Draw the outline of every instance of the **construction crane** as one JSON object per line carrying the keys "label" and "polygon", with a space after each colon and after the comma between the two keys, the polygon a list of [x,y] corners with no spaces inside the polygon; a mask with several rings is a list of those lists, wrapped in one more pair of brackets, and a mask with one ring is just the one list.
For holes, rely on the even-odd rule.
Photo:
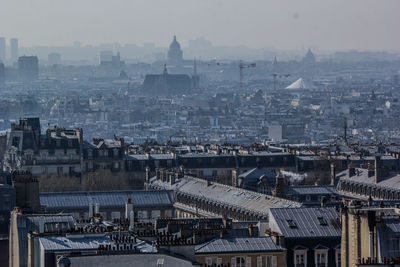
{"label": "construction crane", "polygon": [[252,68],[256,67],[256,63],[254,63],[246,64],[241,61],[240,61],[239,65],[240,73],[240,92],[244,91],[243,90],[243,69],[246,68]]}
{"label": "construction crane", "polygon": [[275,91],[276,89],[277,76],[278,77],[284,77],[286,78],[290,76],[290,74],[284,74],[272,73],[271,76],[273,77],[274,89]]}

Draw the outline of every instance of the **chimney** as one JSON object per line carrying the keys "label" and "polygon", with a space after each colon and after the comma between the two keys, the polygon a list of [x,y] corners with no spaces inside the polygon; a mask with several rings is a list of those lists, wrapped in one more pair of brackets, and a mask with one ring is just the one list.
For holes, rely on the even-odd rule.
{"label": "chimney", "polygon": [[131,230],[131,232],[134,228],[134,212],[132,209],[129,214],[129,230]]}
{"label": "chimney", "polygon": [[279,173],[276,177],[276,181],[275,186],[272,191],[273,196],[278,197],[284,197],[286,193],[286,191],[285,178],[281,172],[279,172]]}
{"label": "chimney", "polygon": [[375,176],[375,171],[371,164],[369,162],[367,166],[368,178]]}
{"label": "chimney", "polygon": [[43,234],[45,232],[44,227],[45,222],[44,221],[44,216],[40,216],[39,219],[39,233]]}
{"label": "chimney", "polygon": [[239,170],[240,169],[236,168],[232,170],[232,186],[237,187],[239,186],[238,180],[239,178]]}
{"label": "chimney", "polygon": [[91,203],[89,205],[89,219],[92,218],[93,218],[94,205],[95,204]]}
{"label": "chimney", "polygon": [[206,179],[207,185],[208,186],[212,185],[211,184],[211,179],[209,178]]}
{"label": "chimney", "polygon": [[331,180],[330,185],[335,185],[336,173],[336,168],[334,163],[332,162],[330,165],[330,176]]}
{"label": "chimney", "polygon": [[148,189],[150,182],[150,170],[149,166],[146,166],[145,171],[145,189],[148,190],[149,188]]}
{"label": "chimney", "polygon": [[128,200],[126,204],[125,211],[125,218],[128,219],[130,215],[131,211],[133,211],[133,204],[131,198],[128,198]]}
{"label": "chimney", "polygon": [[321,207],[325,207],[326,205],[326,198],[327,197],[323,196],[321,198],[321,204],[320,202]]}
{"label": "chimney", "polygon": [[375,183],[380,183],[378,182],[382,181],[384,174],[381,164],[381,160],[380,156],[375,156]]}
{"label": "chimney", "polygon": [[94,215],[96,215],[100,213],[99,211],[99,207],[100,207],[99,203],[95,203],[94,206]]}
{"label": "chimney", "polygon": [[171,171],[169,173],[169,179],[170,185],[173,185],[175,182],[175,172]]}
{"label": "chimney", "polygon": [[352,164],[350,164],[348,170],[348,176],[351,177],[355,175],[355,169]]}
{"label": "chimney", "polygon": [[160,169],[158,168],[156,168],[156,179],[159,180],[160,180],[161,176]]}

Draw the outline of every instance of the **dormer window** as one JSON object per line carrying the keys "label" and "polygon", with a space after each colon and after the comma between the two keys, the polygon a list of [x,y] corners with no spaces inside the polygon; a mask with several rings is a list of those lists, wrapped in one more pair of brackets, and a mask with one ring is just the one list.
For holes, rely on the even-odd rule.
{"label": "dormer window", "polygon": [[292,220],[291,219],[287,219],[286,221],[289,227],[293,229],[293,228],[297,228],[297,227],[296,223]]}
{"label": "dormer window", "polygon": [[328,225],[328,224],[325,218],[323,217],[317,217],[318,220],[320,225],[324,226]]}

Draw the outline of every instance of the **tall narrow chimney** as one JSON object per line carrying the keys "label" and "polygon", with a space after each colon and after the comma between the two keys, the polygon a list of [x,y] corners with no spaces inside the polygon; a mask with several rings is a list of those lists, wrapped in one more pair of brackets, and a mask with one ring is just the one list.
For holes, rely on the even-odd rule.
{"label": "tall narrow chimney", "polygon": [[331,181],[330,183],[331,185],[335,185],[336,173],[336,168],[334,163],[332,162],[330,165],[330,175]]}
{"label": "tall narrow chimney", "polygon": [[44,228],[45,221],[44,223],[45,219],[44,221],[44,216],[40,216],[39,221],[39,231],[42,235],[45,231]]}
{"label": "tall narrow chimney", "polygon": [[129,214],[129,230],[131,230],[131,232],[134,228],[134,212],[132,209]]}
{"label": "tall narrow chimney", "polygon": [[375,183],[379,183],[384,178],[383,175],[384,175],[381,164],[381,160],[380,156],[375,156]]}
{"label": "tall narrow chimney", "polygon": [[92,218],[93,218],[94,205],[95,204],[91,203],[89,205],[89,219]]}
{"label": "tall narrow chimney", "polygon": [[133,211],[133,204],[131,198],[128,198],[128,200],[126,204],[125,214],[125,218],[128,219],[130,215],[130,212]]}

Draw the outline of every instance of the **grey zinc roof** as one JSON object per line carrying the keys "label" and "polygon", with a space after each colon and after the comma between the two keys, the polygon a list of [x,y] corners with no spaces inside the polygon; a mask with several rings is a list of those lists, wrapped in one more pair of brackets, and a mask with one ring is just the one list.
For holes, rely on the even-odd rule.
{"label": "grey zinc roof", "polygon": [[75,250],[97,250],[100,244],[105,244],[103,245],[109,244],[109,237],[102,235],[98,235],[94,236],[88,237],[83,237],[69,238],[62,236],[56,236],[40,237],[39,241],[43,247],[44,250],[49,251]]}
{"label": "grey zinc roof", "polygon": [[268,209],[275,207],[299,207],[302,205],[298,202],[292,201],[280,198],[270,196],[252,191],[212,182],[208,187],[206,180],[186,176],[178,180],[175,184],[171,185],[167,182],[163,182],[160,180],[152,179],[152,184],[160,189],[171,190],[175,190],[179,192],[206,199],[214,202],[232,206],[241,209],[258,213],[263,215],[268,216]]}
{"label": "grey zinc roof", "polygon": [[[40,237],[39,241],[43,247],[44,250],[48,251],[79,250],[97,250],[100,244],[105,245],[110,244],[110,240],[108,236],[103,234],[90,234],[88,235],[77,235],[55,236],[48,236]],[[138,239],[135,245],[140,251],[145,252],[150,252],[153,250],[151,245],[149,245],[145,242]]]}
{"label": "grey zinc roof", "polygon": [[[280,208],[270,209],[270,220],[276,223],[282,235],[288,238],[305,238],[328,237],[341,237],[340,214],[334,207],[311,207],[309,208]],[[321,224],[318,218],[321,217],[326,221],[326,225],[321,225]],[[288,220],[292,220],[296,227],[290,227],[288,221]]]}
{"label": "grey zinc roof", "polygon": [[[366,185],[371,185],[392,190],[399,190],[400,188],[400,175],[398,174],[390,174],[384,178],[379,183],[375,183],[375,179],[374,176],[368,177],[368,170],[366,169],[360,168],[356,168],[356,174],[350,177],[349,178],[348,172],[347,170],[340,173],[337,176],[342,182],[343,180]],[[358,176],[357,174],[358,171]]]}
{"label": "grey zinc roof", "polygon": [[174,204],[173,192],[163,190],[165,191],[120,191],[98,192],[77,192],[55,193],[40,193],[40,203],[45,206],[47,210],[55,209],[82,208],[87,207],[91,204],[98,203],[102,207],[108,208],[119,207],[123,207],[129,198],[131,199],[135,207],[160,206],[169,206]]}
{"label": "grey zinc roof", "polygon": [[319,195],[336,194],[336,191],[334,186],[289,186],[287,194],[290,195],[315,195],[313,194]]}
{"label": "grey zinc roof", "polygon": [[280,251],[285,249],[276,245],[270,237],[259,237],[253,238],[249,237],[247,238],[237,237],[239,238],[215,239],[210,241],[196,246],[195,249],[195,254],[220,253],[234,253],[257,252],[276,251]]}
{"label": "grey zinc roof", "polygon": [[61,215],[51,215],[45,214],[41,215],[39,214],[37,215],[30,215],[26,216],[27,222],[27,227],[28,231],[33,231],[39,229],[39,222],[41,217],[43,218],[44,222],[44,227],[45,233],[48,233],[55,232],[58,230],[69,230],[75,227],[75,220],[72,215],[67,214]]}
{"label": "grey zinc roof", "polygon": [[258,179],[262,176],[265,175],[269,177],[276,177],[276,174],[269,170],[265,168],[254,168],[240,175],[239,176],[239,177],[243,177],[249,179]]}

